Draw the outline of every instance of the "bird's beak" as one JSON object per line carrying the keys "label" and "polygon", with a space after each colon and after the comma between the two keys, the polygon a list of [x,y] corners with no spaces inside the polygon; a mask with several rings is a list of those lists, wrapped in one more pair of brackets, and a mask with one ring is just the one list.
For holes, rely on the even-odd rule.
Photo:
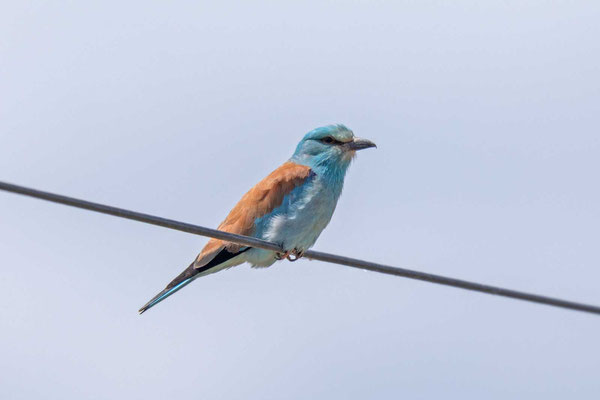
{"label": "bird's beak", "polygon": [[357,137],[355,137],[353,141],[347,143],[348,149],[354,151],[361,150],[374,147],[377,147],[375,143],[369,140]]}

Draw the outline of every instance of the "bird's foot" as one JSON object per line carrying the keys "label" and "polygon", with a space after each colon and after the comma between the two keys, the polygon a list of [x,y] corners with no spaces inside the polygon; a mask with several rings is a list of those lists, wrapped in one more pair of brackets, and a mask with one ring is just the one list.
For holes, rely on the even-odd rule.
{"label": "bird's foot", "polygon": [[297,261],[298,259],[302,258],[305,252],[306,251],[295,249],[293,249],[288,251],[282,252],[276,252],[275,255],[275,259],[277,260],[281,260],[286,259],[290,261],[291,262]]}
{"label": "bird's foot", "polygon": [[297,261],[298,259],[302,258],[304,254],[304,250],[302,250],[294,249],[288,252],[286,258],[291,262]]}

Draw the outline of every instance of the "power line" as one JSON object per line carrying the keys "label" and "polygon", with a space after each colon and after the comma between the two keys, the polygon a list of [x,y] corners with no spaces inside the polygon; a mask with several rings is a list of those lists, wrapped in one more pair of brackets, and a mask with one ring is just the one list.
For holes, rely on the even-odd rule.
{"label": "power line", "polygon": [[[304,254],[306,258],[397,276],[484,293],[573,310],[586,312],[600,315],[600,307],[592,305],[580,303],[518,291],[443,276],[407,269],[389,266],[343,256],[309,250]],[[7,183],[0,181],[0,190],[6,191],[88,210],[146,223],[194,234],[218,239],[263,249],[275,251],[283,251],[279,245],[259,239],[225,232],[200,226],[96,203]]]}

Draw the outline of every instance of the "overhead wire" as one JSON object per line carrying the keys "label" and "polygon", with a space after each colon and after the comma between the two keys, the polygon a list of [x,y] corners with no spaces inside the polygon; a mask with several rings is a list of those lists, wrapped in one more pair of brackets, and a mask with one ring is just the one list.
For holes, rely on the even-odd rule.
{"label": "overhead wire", "polygon": [[[600,315],[600,306],[581,303],[494,286],[408,269],[386,265],[339,255],[310,250],[304,253],[303,257],[310,259],[401,277],[488,294],[531,302],[566,309],[580,311]],[[9,192],[96,212],[185,232],[235,243],[278,252],[284,252],[278,244],[251,237],[229,233],[201,226],[97,203],[8,183],[0,181],[0,190]]]}

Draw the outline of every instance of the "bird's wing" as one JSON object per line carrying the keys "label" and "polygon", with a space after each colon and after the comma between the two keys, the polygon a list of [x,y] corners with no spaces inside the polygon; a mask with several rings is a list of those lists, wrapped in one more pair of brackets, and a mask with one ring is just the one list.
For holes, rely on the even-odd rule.
{"label": "bird's wing", "polygon": [[[289,161],[282,165],[257,184],[245,194],[219,226],[218,230],[241,235],[252,236],[255,229],[255,221],[271,212],[282,204],[284,197],[297,187],[305,183],[313,174],[309,167]],[[233,254],[237,253],[245,246],[217,239],[211,239],[199,254],[194,263],[195,269],[202,269],[224,250]]]}
{"label": "bird's wing", "polygon": [[[282,204],[284,197],[295,188],[305,183],[313,174],[311,168],[290,162],[286,162],[261,181],[243,196],[224,221],[219,225],[218,229],[226,232],[249,236],[253,235],[255,228],[255,221],[269,213]],[[139,310],[140,314],[157,304],[186,286],[203,273],[209,273],[241,263],[243,259],[235,257],[250,249],[249,247],[216,239],[211,239],[204,248],[193,263],[168,284],[166,288],[154,297]]]}

